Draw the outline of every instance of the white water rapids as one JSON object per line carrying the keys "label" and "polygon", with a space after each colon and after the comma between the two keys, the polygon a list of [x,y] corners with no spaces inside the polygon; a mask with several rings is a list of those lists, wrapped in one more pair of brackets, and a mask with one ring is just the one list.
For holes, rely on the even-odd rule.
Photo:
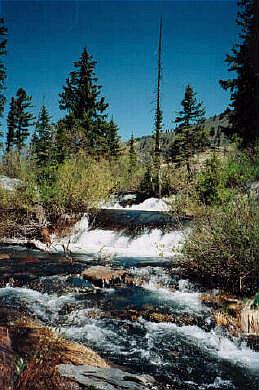
{"label": "white water rapids", "polygon": [[62,239],[53,236],[53,243],[50,249],[62,250],[63,246],[68,247],[72,252],[95,253],[100,253],[106,256],[112,256],[116,255],[128,257],[172,257],[175,251],[179,246],[184,237],[184,232],[180,230],[172,231],[168,233],[164,233],[161,229],[157,228],[145,233],[145,232],[133,238],[121,231],[98,229],[91,230],[89,227],[89,220],[87,216],[84,216],[73,228],[72,232],[66,237]]}

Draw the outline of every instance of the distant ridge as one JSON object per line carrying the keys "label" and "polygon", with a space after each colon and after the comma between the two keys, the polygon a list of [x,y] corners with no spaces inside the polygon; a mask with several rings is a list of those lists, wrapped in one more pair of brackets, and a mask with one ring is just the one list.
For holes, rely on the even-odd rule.
{"label": "distant ridge", "polygon": [[[226,110],[226,111],[220,114],[211,117],[205,120],[204,125],[208,130],[210,143],[211,147],[221,146],[229,142],[224,134],[223,129],[230,126],[230,110]],[[137,152],[142,160],[148,160],[150,155],[154,152],[154,136],[150,135],[140,137],[136,138],[136,146]],[[161,134],[161,151],[163,158],[167,157],[174,139],[175,133],[175,129],[167,130]]]}

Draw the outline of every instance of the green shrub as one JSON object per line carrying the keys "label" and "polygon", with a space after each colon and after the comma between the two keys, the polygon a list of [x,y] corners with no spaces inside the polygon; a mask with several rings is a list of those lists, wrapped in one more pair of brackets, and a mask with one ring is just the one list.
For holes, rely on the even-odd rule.
{"label": "green shrub", "polygon": [[206,163],[206,168],[198,175],[197,180],[196,189],[199,199],[203,204],[207,205],[211,205],[219,202],[220,198],[220,189],[221,185],[220,174],[220,161],[214,154]]}
{"label": "green shrub", "polygon": [[223,206],[207,209],[203,217],[195,222],[182,250],[183,258],[180,262],[188,269],[190,273],[216,283],[228,289],[238,290],[242,279],[246,275],[258,277],[259,265],[259,209],[257,201],[255,199],[240,195],[234,198]]}
{"label": "green shrub", "polygon": [[246,190],[248,182],[259,180],[259,149],[257,146],[254,152],[235,150],[224,160],[221,169],[221,179],[224,183],[225,187],[230,188],[236,188],[240,190]]}
{"label": "green shrub", "polygon": [[130,173],[130,163],[128,155],[124,155],[117,159],[110,162],[110,171],[114,181],[115,185],[115,190],[118,191],[131,191],[129,190],[135,191],[139,190],[140,184],[143,178],[145,171],[143,164],[138,163],[134,169],[134,172]]}
{"label": "green shrub", "polygon": [[39,193],[36,182],[36,175],[34,167],[29,163],[31,162],[24,157],[20,157],[15,153],[8,153],[5,160],[1,166],[1,173],[6,176],[17,178],[21,181],[21,185],[12,191],[4,189],[0,187],[0,209],[13,209],[22,210],[30,212],[34,204],[39,201]]}
{"label": "green shrub", "polygon": [[53,184],[51,186],[47,185],[46,186],[42,185],[41,192],[43,202],[52,213],[73,212],[85,212],[90,208],[94,208],[98,207],[99,203],[107,198],[115,186],[115,182],[111,176],[109,162],[105,160],[98,161],[97,161],[80,153],[75,157],[66,161],[58,167]]}
{"label": "green shrub", "polygon": [[259,156],[258,149],[255,153],[251,154],[247,151],[241,151],[235,148],[224,158],[219,158],[213,153],[211,157],[206,162],[205,168],[200,171],[194,178],[195,188],[199,199],[204,205],[211,206],[226,203],[234,196],[238,193],[247,191],[249,183],[259,179]]}

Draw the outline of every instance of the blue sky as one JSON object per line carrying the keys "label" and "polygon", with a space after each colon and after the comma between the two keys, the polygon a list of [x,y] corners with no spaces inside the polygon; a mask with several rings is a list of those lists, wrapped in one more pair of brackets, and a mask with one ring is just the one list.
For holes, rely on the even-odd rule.
{"label": "blue sky", "polygon": [[123,139],[128,138],[133,130],[136,136],[151,134],[153,127],[153,120],[157,46],[160,15],[164,20],[163,41],[163,55],[162,106],[164,117],[164,128],[172,127],[172,121],[180,106],[186,84],[190,82],[206,106],[208,115],[219,113],[225,109],[229,101],[229,95],[219,87],[218,80],[229,76],[224,61],[225,55],[237,39],[237,28],[235,24],[236,8],[236,1],[228,0],[130,1],[85,1],[81,0],[61,1],[5,1],[1,0],[1,13],[5,18],[9,30],[7,66],[8,70],[7,91],[8,100],[22,86],[32,96],[36,114],[44,101],[55,121],[65,114],[58,109],[58,95],[68,74],[73,68],[72,63],[79,58],[83,47],[87,48],[97,62],[96,73],[100,83],[103,87],[102,91],[110,105],[109,110],[118,124]]}

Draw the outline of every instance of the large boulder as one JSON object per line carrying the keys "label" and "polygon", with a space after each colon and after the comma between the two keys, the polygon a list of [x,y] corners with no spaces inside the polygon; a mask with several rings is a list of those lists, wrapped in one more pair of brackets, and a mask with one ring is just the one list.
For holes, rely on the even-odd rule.
{"label": "large boulder", "polygon": [[259,200],[259,181],[254,181],[256,182],[252,182],[249,186],[249,194],[253,196],[255,196],[256,199]]}
{"label": "large boulder", "polygon": [[13,191],[18,188],[22,186],[23,184],[21,180],[16,178],[11,178],[7,176],[1,175],[0,176],[0,188],[1,188],[8,191]]}
{"label": "large boulder", "polygon": [[84,386],[93,388],[97,390],[140,390],[155,389],[155,380],[151,376],[147,375],[137,375],[122,371],[121,369],[115,368],[98,368],[86,365],[82,365],[78,366],[71,364],[62,364],[58,366],[58,371],[61,376],[71,379],[79,384]]}

